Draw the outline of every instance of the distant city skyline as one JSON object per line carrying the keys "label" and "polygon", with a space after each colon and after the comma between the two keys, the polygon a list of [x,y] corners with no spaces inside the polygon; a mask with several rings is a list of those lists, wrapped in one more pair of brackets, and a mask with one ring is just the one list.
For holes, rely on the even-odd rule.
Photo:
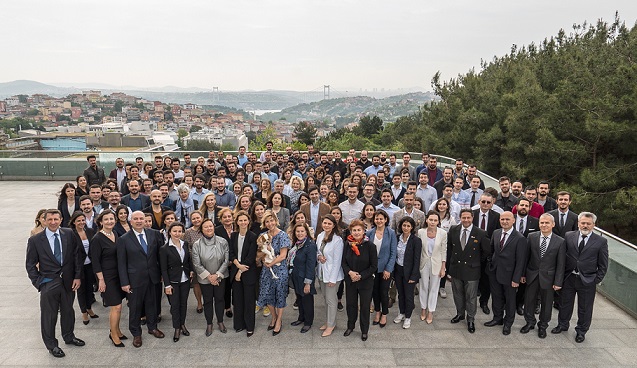
{"label": "distant city skyline", "polygon": [[170,86],[210,90],[216,86],[222,91],[261,90],[271,89],[301,91],[312,91],[326,84],[341,92],[408,89],[418,87],[423,91],[431,90],[431,77],[440,70],[444,81],[473,69],[480,70],[480,61],[507,54],[513,44],[520,46],[540,42],[563,29],[570,34],[573,24],[596,23],[600,18],[607,22],[613,22],[616,10],[628,27],[633,27],[637,18],[637,1],[541,1],[529,2],[494,1],[357,1],[352,0],[324,1],[267,0],[263,1],[189,1],[177,2],[140,0],[129,2],[118,0],[106,2],[68,0],[54,1],[4,1],[0,25],[4,58],[0,67],[0,83],[23,79],[61,86],[111,85],[117,88],[133,86],[150,90]]}

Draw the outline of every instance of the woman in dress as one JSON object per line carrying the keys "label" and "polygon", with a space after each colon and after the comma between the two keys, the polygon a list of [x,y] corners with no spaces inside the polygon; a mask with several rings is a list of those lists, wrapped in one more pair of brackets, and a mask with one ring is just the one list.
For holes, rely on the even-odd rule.
{"label": "woman in dress", "polygon": [[81,175],[77,176],[76,179],[75,196],[80,197],[84,195],[88,195],[89,190],[87,186],[87,181],[85,177]]}
{"label": "woman in dress", "polygon": [[187,309],[187,301],[190,288],[190,280],[193,275],[191,268],[191,255],[188,244],[181,239],[186,229],[182,223],[175,221],[168,227],[167,232],[169,236],[168,242],[159,249],[159,261],[164,287],[164,291],[170,303],[170,309],[174,331],[173,341],[178,342],[181,334],[188,337],[190,334],[185,325]]}
{"label": "woman in dress", "polygon": [[215,235],[215,229],[214,224],[211,219],[204,219],[201,226],[203,236],[193,245],[192,259],[193,267],[202,291],[204,312],[207,323],[205,335],[210,336],[213,332],[213,301],[214,303],[214,313],[216,316],[219,329],[222,333],[226,333],[227,330],[223,322],[225,285],[226,279],[229,275],[228,269],[229,253],[229,249],[228,242],[222,237]]}
{"label": "woman in dress", "polygon": [[375,209],[374,205],[369,202],[365,204],[361,213],[360,219],[364,223],[366,232],[372,230],[375,226],[374,221],[376,209]]}
{"label": "woman in dress", "polygon": [[120,204],[116,207],[115,212],[117,216],[117,220],[115,225],[114,230],[119,237],[123,235],[130,230],[129,215],[129,210],[128,206]]}
{"label": "woman in dress", "polygon": [[392,275],[396,261],[396,251],[397,241],[395,232],[389,226],[390,218],[384,210],[377,210],[374,214],[374,221],[375,227],[367,232],[367,237],[373,242],[376,247],[378,258],[378,265],[377,272],[374,279],[374,285],[372,295],[374,306],[375,316],[373,320],[373,325],[380,325],[381,328],[386,325],[389,305],[389,289]]}
{"label": "woman in dress", "polygon": [[83,319],[83,324],[88,325],[90,321],[89,317],[92,318],[100,318],[92,311],[92,304],[96,301],[93,292],[93,286],[96,282],[89,254],[90,244],[90,240],[95,234],[92,228],[86,228],[86,219],[84,214],[80,211],[75,211],[69,221],[69,225],[73,231],[77,243],[82,245],[79,250],[81,258],[83,262],[83,272],[80,287],[77,291],[77,297]]}
{"label": "woman in dress", "polygon": [[71,183],[66,183],[62,188],[60,194],[58,198],[58,204],[57,209],[61,212],[62,216],[62,220],[61,227],[71,227],[69,221],[74,212],[80,210],[78,197],[76,195],[76,191],[75,186]]}
{"label": "woman in dress", "polygon": [[231,264],[230,267],[230,277],[233,281],[232,286],[233,304],[234,312],[233,327],[237,333],[246,330],[247,337],[251,337],[254,333],[255,319],[256,294],[255,289],[258,278],[256,263],[257,243],[257,235],[250,230],[250,215],[245,211],[240,211],[235,214],[234,220],[236,231],[231,234],[229,256]]}
{"label": "woman in dress", "polygon": [[[200,226],[204,218],[200,211],[193,211],[190,216],[192,226],[184,232],[183,241],[188,245],[189,249],[189,253],[192,254],[192,247],[194,243],[202,237]],[[191,283],[193,290],[194,295],[197,302],[197,306],[196,310],[199,314],[203,312],[203,307],[201,290],[199,285],[194,276],[191,280]]]}
{"label": "woman in dress", "polygon": [[100,229],[98,233],[94,235],[90,242],[90,253],[94,271],[98,282],[98,291],[102,293],[102,297],[105,305],[110,307],[109,319],[110,331],[109,338],[116,347],[124,347],[124,344],[120,341],[128,338],[120,331],[121,305],[125,295],[121,288],[119,277],[116,243],[117,236],[113,229],[116,223],[115,214],[111,211],[104,211],[96,218],[96,223]]}
{"label": "woman in dress", "polygon": [[290,199],[291,207],[291,212],[294,213],[300,209],[299,200],[300,196],[304,193],[304,188],[305,188],[303,180],[297,176],[293,176],[290,181],[290,186],[291,190],[288,195]]}
{"label": "woman in dress", "polygon": [[411,327],[411,317],[414,307],[414,288],[420,276],[418,272],[420,264],[420,255],[422,247],[421,239],[416,236],[416,223],[411,217],[405,216],[399,222],[397,230],[398,234],[397,253],[394,278],[395,278],[399,308],[399,315],[394,319],[394,323],[399,323],[404,320],[402,328],[406,329]]}
{"label": "woman in dress", "polygon": [[365,235],[365,226],[361,220],[355,219],[349,225],[350,234],[347,238],[343,253],[342,266],[345,277],[346,289],[347,329],[344,333],[344,336],[348,336],[353,332],[358,316],[357,316],[360,309],[360,316],[361,340],[366,341],[368,336],[370,309],[374,279],[375,274],[378,266],[378,257],[375,245]]}
{"label": "woman in dress", "polygon": [[299,314],[297,320],[291,323],[292,326],[298,326],[304,324],[300,332],[305,333],[310,330],[314,319],[314,296],[316,292],[314,284],[317,262],[317,250],[316,243],[310,238],[308,225],[304,222],[300,222],[292,227],[292,242],[293,246],[288,255],[288,262],[291,272],[290,276],[296,297],[295,303],[298,307]]}
{"label": "woman in dress", "polygon": [[[285,232],[280,230],[277,216],[270,209],[264,214],[263,221],[263,226],[266,230],[271,243],[272,250],[276,257],[272,262],[265,262],[261,271],[259,296],[257,305],[262,308],[267,306],[269,310],[274,312],[270,323],[267,330],[273,330],[273,336],[277,335],[281,332],[283,312],[286,305],[286,300],[288,289],[288,283],[287,252],[291,245],[291,240]],[[273,279],[271,270],[277,275],[278,279]]]}
{"label": "woman in dress", "polygon": [[268,209],[270,210],[277,216],[279,224],[279,229],[283,230],[287,230],[289,224],[290,218],[290,213],[286,207],[285,201],[282,194],[277,192],[273,192],[269,197],[267,203]]}
{"label": "woman in dress", "polygon": [[34,228],[30,231],[30,236],[36,235],[45,229],[45,214],[47,209],[40,209],[37,213],[35,219],[35,224]]}
{"label": "woman in dress", "polygon": [[422,252],[414,254],[415,258],[420,256],[419,274],[421,279],[419,285],[419,299],[422,308],[420,318],[430,324],[433,322],[433,314],[436,309],[438,293],[440,285],[440,280],[444,277],[446,269],[447,247],[447,232],[439,227],[440,223],[440,217],[438,213],[432,210],[427,213],[426,218],[427,227],[418,231],[418,236],[423,241]]}
{"label": "woman in dress", "polygon": [[317,236],[318,256],[318,277],[321,283],[326,305],[326,322],[319,330],[323,330],[322,337],[326,337],[331,335],[336,326],[337,303],[338,305],[337,291],[344,277],[341,264],[343,253],[343,240],[340,236],[336,220],[333,216],[329,214],[323,217],[322,224],[323,231]]}

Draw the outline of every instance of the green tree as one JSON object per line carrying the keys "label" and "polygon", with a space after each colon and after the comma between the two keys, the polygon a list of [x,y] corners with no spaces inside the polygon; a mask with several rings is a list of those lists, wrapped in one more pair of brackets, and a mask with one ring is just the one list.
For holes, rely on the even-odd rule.
{"label": "green tree", "polygon": [[301,142],[307,145],[313,144],[316,138],[317,133],[317,129],[313,126],[311,122],[305,121],[297,124],[294,130],[294,135],[296,140]]}
{"label": "green tree", "polygon": [[203,129],[201,126],[196,125],[192,125],[190,128],[189,132],[192,133],[199,131]]}
{"label": "green tree", "polygon": [[383,121],[378,116],[374,115],[373,117],[367,116],[361,117],[359,120],[359,124],[355,131],[357,133],[366,137],[370,138],[374,135],[377,134],[383,130]]}
{"label": "green tree", "polygon": [[197,151],[208,151],[212,150],[216,151],[222,148],[218,144],[212,143],[207,140],[203,139],[189,139],[184,149],[192,152]]}

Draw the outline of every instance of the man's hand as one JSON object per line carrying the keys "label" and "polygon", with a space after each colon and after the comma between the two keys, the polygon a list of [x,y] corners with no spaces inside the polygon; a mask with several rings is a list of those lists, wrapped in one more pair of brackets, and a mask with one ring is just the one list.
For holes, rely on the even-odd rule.
{"label": "man's hand", "polygon": [[79,279],[74,279],[72,283],[72,289],[73,291],[77,291],[79,288],[81,284],[81,280]]}

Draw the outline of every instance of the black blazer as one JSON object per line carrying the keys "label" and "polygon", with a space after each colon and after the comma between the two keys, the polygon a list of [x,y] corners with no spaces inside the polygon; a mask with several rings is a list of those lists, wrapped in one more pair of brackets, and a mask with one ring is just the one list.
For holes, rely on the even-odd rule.
{"label": "black blazer", "polygon": [[520,283],[521,278],[524,274],[526,268],[527,246],[527,240],[521,233],[514,229],[511,229],[511,233],[507,236],[502,251],[500,248],[500,240],[502,235],[503,229],[496,229],[493,234],[490,241],[490,246],[492,251],[488,266],[489,273],[495,274],[496,279],[499,284],[509,285],[513,282]]}
{"label": "black blazer", "polygon": [[[529,215],[527,215],[525,219],[525,228],[523,233],[521,234],[526,238],[528,238],[529,234],[535,232],[539,231],[539,222],[538,218],[533,217]],[[517,220],[518,218],[516,214],[515,218],[514,227],[517,226]]]}
{"label": "black blazer", "polygon": [[[419,237],[414,234],[412,234],[409,238],[406,245],[403,264],[404,273],[404,277],[407,281],[411,280],[417,282],[420,278],[420,261],[422,250],[422,241]],[[400,240],[401,234],[397,234],[398,240]]]}
{"label": "black blazer", "polygon": [[[78,247],[79,256],[81,261],[82,267],[84,264],[84,260],[85,262],[86,257],[90,257],[90,255],[91,254],[87,254],[82,243],[82,240],[79,235],[76,231],[72,230],[74,236]],[[88,228],[85,228],[85,232],[88,240],[90,241],[93,237],[97,231],[91,228],[86,227]],[[89,249],[89,253],[90,253],[90,247]]]}
{"label": "black blazer", "polygon": [[[500,221],[499,222],[500,215],[496,212],[492,210],[489,210],[487,218],[487,225],[486,229],[487,237],[490,238],[492,237],[494,231],[501,228]],[[477,210],[473,210],[473,225],[480,228],[481,214],[482,216],[480,209],[475,209]]]}
{"label": "black blazer", "polygon": [[356,255],[351,248],[350,242],[345,239],[344,250],[343,252],[342,265],[346,283],[352,283],[351,279],[349,275],[349,271],[354,271],[360,273],[361,279],[357,282],[362,282],[372,278],[376,273],[378,266],[378,256],[375,244],[369,240],[362,243],[359,247],[360,256]]}
{"label": "black blazer", "polygon": [[464,281],[476,281],[480,279],[481,271],[481,264],[485,262],[490,253],[489,240],[486,231],[474,226],[469,234],[464,251],[461,245],[461,238],[462,224],[451,226],[448,234],[447,241],[447,273],[453,278],[457,278]]}
{"label": "black blazer", "polygon": [[530,283],[539,277],[539,282],[540,288],[544,290],[551,289],[553,285],[561,287],[563,285],[564,275],[563,271],[565,266],[566,252],[566,244],[564,239],[553,233],[544,257],[540,257],[540,246],[542,239],[542,235],[540,231],[529,234],[527,239],[528,249],[527,259],[528,259],[525,273],[526,277],[526,284]]}
{"label": "black blazer", "polygon": [[[152,209],[152,206],[147,206],[142,209],[142,212],[152,214],[152,229],[159,230],[161,229],[161,224],[157,223],[156,219],[155,218],[154,213]],[[171,208],[161,205],[161,210],[162,214],[167,211],[172,210]]]}
{"label": "black blazer", "polygon": [[568,212],[565,219],[565,226],[563,227],[560,226],[560,217],[561,212],[560,213],[558,209],[548,212],[554,217],[555,225],[553,228],[553,232],[563,238],[564,238],[567,232],[572,231],[578,231],[578,219],[577,214],[570,210]]}
{"label": "black blazer", "polygon": [[191,266],[191,260],[188,243],[184,242],[182,246],[185,253],[183,262],[176,247],[165,244],[159,248],[159,260],[162,278],[164,283],[164,287],[167,287],[174,283],[181,283],[183,272],[187,276],[185,277],[190,278]]}
{"label": "black blazer", "polygon": [[[57,209],[61,212],[62,216],[62,220],[61,225],[63,227],[70,227],[69,225],[69,221],[72,215],[73,214],[68,212],[68,207],[66,202],[65,200],[62,202],[58,201],[58,205]],[[74,212],[80,210],[79,203],[79,197],[75,196],[75,207],[73,211]]]}
{"label": "black blazer", "polygon": [[[142,193],[139,193],[139,197],[141,198],[141,209],[143,209],[151,205],[150,199],[149,196]],[[125,194],[121,199],[121,204],[123,204],[129,207],[130,207],[130,194]]]}
{"label": "black blazer", "polygon": [[608,268],[608,248],[607,239],[593,233],[589,235],[590,237],[581,253],[579,252],[578,243],[580,234],[579,230],[566,233],[566,262],[565,271],[566,269],[565,279],[570,276],[576,276],[571,273],[577,267],[580,273],[579,277],[584,285],[598,284],[603,280]]}
{"label": "black blazer", "polygon": [[52,279],[62,277],[64,287],[68,292],[72,291],[72,284],[74,279],[81,279],[83,264],[83,260],[81,258],[78,244],[72,230],[64,228],[59,228],[61,242],[62,258],[62,265],[58,262],[53,253],[46,235],[46,229],[28,239],[26,257],[26,269],[28,276],[35,287],[40,290],[43,278],[48,278]]}
{"label": "black blazer", "polygon": [[150,229],[144,229],[148,250],[148,254],[144,253],[143,249],[136,235],[132,229],[117,239],[117,246],[118,268],[121,286],[131,286],[131,288],[146,286],[150,283],[156,284],[160,282],[160,272],[158,252],[161,247],[164,243],[163,235],[156,230]]}
{"label": "black blazer", "polygon": [[[256,256],[258,246],[256,241],[257,239],[257,235],[251,231],[247,231],[245,237],[241,257],[241,264],[250,267],[247,271],[242,273],[241,280],[245,285],[255,285],[259,276],[257,273]],[[233,232],[230,239],[229,246],[230,274],[230,279],[234,280],[239,269],[233,264],[234,260],[238,259],[238,240],[239,232]]]}

